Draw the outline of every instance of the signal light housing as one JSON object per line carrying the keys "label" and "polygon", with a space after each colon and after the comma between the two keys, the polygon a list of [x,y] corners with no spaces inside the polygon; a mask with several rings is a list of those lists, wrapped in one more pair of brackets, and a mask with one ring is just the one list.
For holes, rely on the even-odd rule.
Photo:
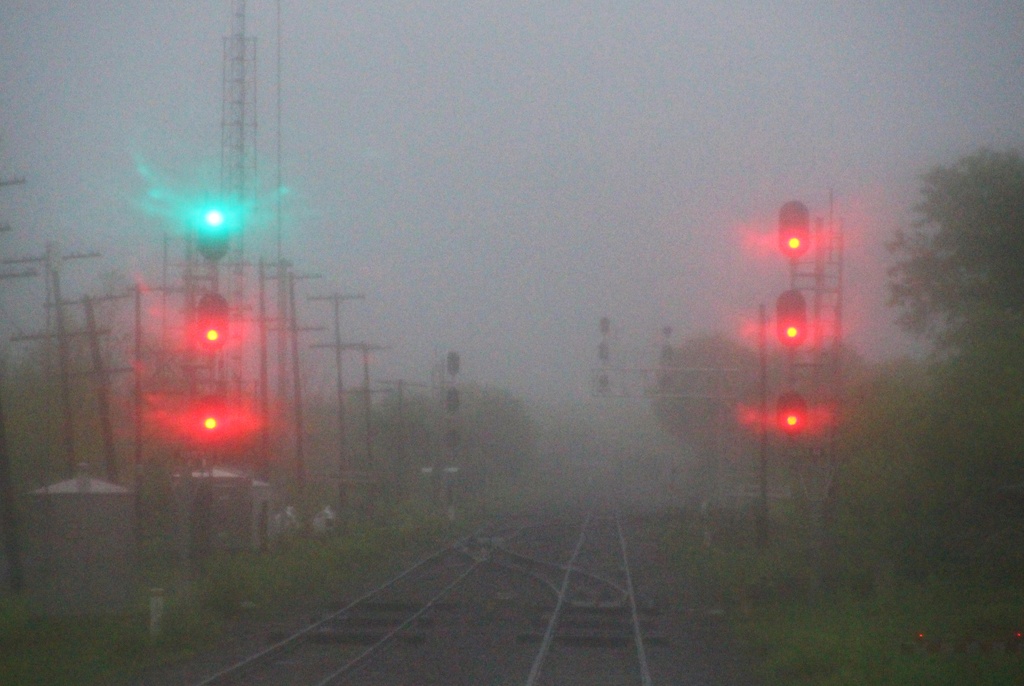
{"label": "signal light housing", "polygon": [[452,376],[456,376],[460,370],[460,357],[458,352],[452,351],[447,354],[446,361],[446,365],[447,373]]}
{"label": "signal light housing", "polygon": [[779,213],[779,247],[781,252],[792,261],[796,261],[810,249],[810,217],[808,208],[802,203],[798,201],[789,201],[782,206]]}
{"label": "signal light housing", "polygon": [[210,292],[203,295],[198,302],[196,310],[196,326],[195,331],[196,347],[207,352],[215,352],[220,350],[227,340],[230,308],[225,298],[219,294]]}
{"label": "signal light housing", "polygon": [[222,439],[231,429],[229,420],[227,416],[227,404],[225,398],[221,395],[209,395],[201,397],[198,401],[193,419],[193,429],[190,434],[200,443],[214,442]]}
{"label": "signal light housing", "polygon": [[791,289],[781,294],[777,300],[776,315],[777,336],[782,345],[789,348],[795,348],[803,344],[807,336],[807,310],[805,298],[799,290]]}
{"label": "signal light housing", "polygon": [[231,234],[238,228],[239,220],[239,211],[220,206],[209,206],[199,211],[196,221],[196,244],[199,252],[205,259],[216,262],[227,253]]}
{"label": "signal light housing", "polygon": [[777,422],[780,430],[790,436],[796,436],[805,430],[808,420],[808,406],[803,397],[798,393],[791,391],[781,394],[777,401]]}

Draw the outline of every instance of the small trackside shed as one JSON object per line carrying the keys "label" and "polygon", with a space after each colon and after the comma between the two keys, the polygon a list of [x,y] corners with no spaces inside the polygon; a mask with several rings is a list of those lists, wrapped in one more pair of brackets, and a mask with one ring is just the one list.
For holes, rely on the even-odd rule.
{"label": "small trackside shed", "polygon": [[31,491],[27,510],[25,576],[27,591],[42,611],[57,614],[84,614],[125,609],[132,602],[135,589],[136,525],[132,490],[111,483],[83,475]]}

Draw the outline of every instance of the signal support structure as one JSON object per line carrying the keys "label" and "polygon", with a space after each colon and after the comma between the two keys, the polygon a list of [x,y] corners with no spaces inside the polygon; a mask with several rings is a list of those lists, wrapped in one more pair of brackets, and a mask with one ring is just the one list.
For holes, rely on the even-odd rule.
{"label": "signal support structure", "polygon": [[[790,258],[790,292],[803,295],[810,309],[807,345],[789,345],[786,368],[787,391],[780,396],[778,407],[780,413],[793,404],[793,398],[806,399],[808,431],[802,431],[789,442],[794,468],[808,497],[817,500],[827,500],[833,496],[833,479],[836,466],[836,443],[837,419],[842,397],[842,347],[843,259],[844,243],[841,223],[835,220],[833,199],[830,192],[828,218],[815,218],[812,234],[807,207],[798,201],[789,201],[780,209],[780,247]],[[786,232],[799,224],[811,248],[795,251],[788,247]],[[782,297],[777,317],[782,318]],[[780,340],[785,336],[780,325]]]}

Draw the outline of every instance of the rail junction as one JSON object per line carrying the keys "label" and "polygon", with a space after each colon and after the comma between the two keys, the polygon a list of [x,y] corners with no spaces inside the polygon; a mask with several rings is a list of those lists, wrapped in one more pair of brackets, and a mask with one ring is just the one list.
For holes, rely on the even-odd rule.
{"label": "rail junction", "polygon": [[680,608],[667,601],[663,581],[645,565],[658,527],[643,516],[625,517],[615,510],[516,519],[492,524],[417,561],[385,583],[332,610],[321,613],[303,626],[268,637],[264,647],[187,683],[196,686],[212,686],[272,684],[276,686],[510,684],[529,686],[585,684],[589,686],[712,683],[711,674],[722,661],[722,648],[708,647],[718,612],[713,607]]}

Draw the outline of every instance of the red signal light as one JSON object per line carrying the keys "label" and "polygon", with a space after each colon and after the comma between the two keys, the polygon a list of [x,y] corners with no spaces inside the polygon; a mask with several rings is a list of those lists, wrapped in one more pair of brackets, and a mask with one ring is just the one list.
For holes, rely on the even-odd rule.
{"label": "red signal light", "polygon": [[217,293],[206,293],[199,300],[196,310],[196,324],[198,331],[197,347],[208,352],[215,352],[221,349],[226,341],[230,308],[225,298]]}
{"label": "red signal light", "polygon": [[790,436],[794,436],[804,431],[806,427],[808,416],[808,408],[806,402],[801,395],[795,392],[786,392],[779,397],[777,403],[777,420],[780,430]]}
{"label": "red signal light", "polygon": [[780,343],[787,347],[794,348],[800,345],[807,339],[807,323],[806,302],[800,291],[793,289],[781,294],[777,300],[776,315],[777,333]]}
{"label": "red signal light", "polygon": [[798,201],[789,201],[781,207],[779,215],[779,247],[784,256],[793,261],[797,260],[807,252],[810,246],[810,229],[809,210],[804,204]]}
{"label": "red signal light", "polygon": [[206,446],[216,445],[227,446],[237,445],[258,430],[260,426],[260,420],[243,401],[228,398],[221,394],[213,394],[200,397],[193,401],[182,417],[183,421],[183,435],[190,442],[197,445]]}
{"label": "red signal light", "polygon": [[222,439],[229,428],[227,400],[221,395],[208,395],[199,398],[195,405],[190,423],[192,427],[189,432],[194,440],[205,443]]}

